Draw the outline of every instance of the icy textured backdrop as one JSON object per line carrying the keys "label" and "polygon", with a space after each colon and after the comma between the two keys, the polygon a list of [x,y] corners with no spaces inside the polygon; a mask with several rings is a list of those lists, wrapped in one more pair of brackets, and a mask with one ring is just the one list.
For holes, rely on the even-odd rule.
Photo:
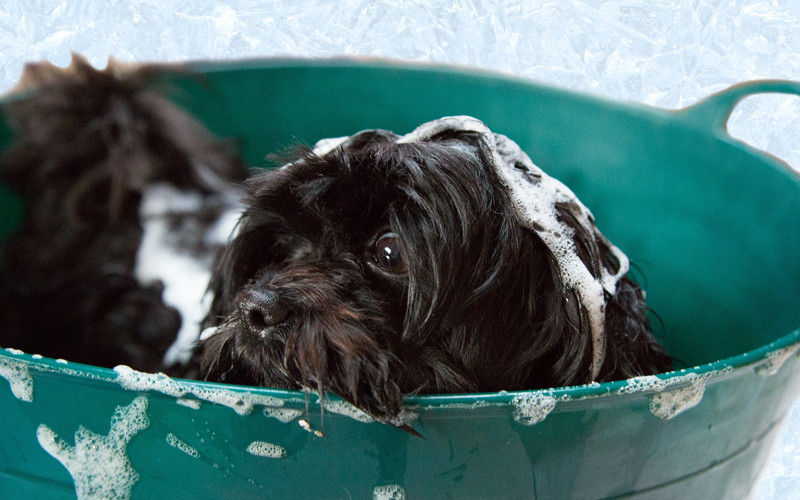
{"label": "icy textured backdrop", "polygon": [[[430,1],[304,0],[296,1],[140,0],[0,0],[0,92],[7,90],[18,80],[25,62],[47,59],[58,65],[67,65],[72,51],[85,54],[94,65],[103,68],[109,55],[125,61],[170,61],[282,55],[323,56],[357,54],[474,65],[528,77],[572,89],[669,108],[684,107],[735,82],[759,78],[783,78],[800,80],[800,0],[645,0],[637,3],[618,0],[552,1]],[[774,154],[800,169],[800,97],[764,95],[748,98],[735,111],[728,125],[733,135]],[[794,408],[755,499],[800,500],[800,402]]]}

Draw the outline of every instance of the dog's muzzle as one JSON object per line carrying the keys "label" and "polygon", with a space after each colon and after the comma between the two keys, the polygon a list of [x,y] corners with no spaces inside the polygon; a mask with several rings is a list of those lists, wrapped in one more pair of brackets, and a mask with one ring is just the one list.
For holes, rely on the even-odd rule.
{"label": "dog's muzzle", "polygon": [[253,339],[265,339],[270,337],[278,326],[284,323],[290,317],[290,310],[276,291],[268,290],[247,290],[240,295],[238,302],[238,307],[241,323],[245,332]]}

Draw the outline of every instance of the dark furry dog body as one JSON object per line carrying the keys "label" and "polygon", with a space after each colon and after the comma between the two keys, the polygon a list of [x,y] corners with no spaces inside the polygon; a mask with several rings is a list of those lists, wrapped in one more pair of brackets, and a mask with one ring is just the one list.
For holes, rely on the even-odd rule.
{"label": "dark furry dog body", "polygon": [[[111,61],[105,71],[96,70],[77,56],[69,68],[61,69],[46,63],[27,66],[22,83],[36,91],[28,98],[8,102],[3,109],[18,138],[2,159],[2,181],[22,196],[27,209],[20,229],[4,244],[0,292],[0,345],[101,366],[125,364],[147,371],[162,371],[164,355],[180,330],[192,327],[181,308],[165,301],[165,283],[153,270],[158,265],[143,261],[141,247],[149,226],[162,222],[169,226],[174,246],[210,265],[221,243],[204,241],[207,230],[231,204],[230,183],[242,181],[247,175],[242,163],[230,152],[230,145],[212,139],[200,124],[148,87],[156,78],[170,69],[145,66],[124,67]],[[197,198],[196,207],[170,207],[177,196]],[[163,252],[154,258],[164,260]]]}
{"label": "dark furry dog body", "polygon": [[[479,121],[461,116],[433,122],[402,138],[387,131],[367,131],[343,140],[323,141],[284,167],[247,180],[249,197],[236,239],[226,248],[210,285],[215,295],[203,344],[197,353],[203,376],[211,380],[335,393],[381,420],[401,426],[402,394],[510,391],[607,381],[669,370],[670,360],[652,336],[642,292],[625,274],[628,260],[595,229],[591,215],[564,186],[543,174],[504,136],[491,135]],[[539,200],[519,201],[525,189],[512,183],[529,184],[552,198],[546,207]],[[498,162],[517,173],[498,175]],[[524,212],[552,210],[550,218]]]}
{"label": "dark furry dog body", "polygon": [[469,117],[451,117],[426,124],[406,136],[375,130],[321,143],[292,159],[284,168],[253,176],[246,183],[246,209],[233,239],[220,255],[211,276],[210,266],[232,230],[220,220],[238,209],[236,185],[247,175],[227,144],[215,140],[195,121],[148,88],[163,68],[95,70],[78,58],[67,71],[44,64],[30,67],[24,79],[38,90],[33,97],[8,104],[4,109],[20,136],[3,158],[2,180],[21,194],[28,208],[21,229],[4,245],[0,293],[0,345],[102,366],[125,364],[147,372],[188,361],[189,345],[199,336],[203,297],[209,277],[213,295],[203,337],[191,361],[170,373],[232,383],[333,392],[380,420],[402,426],[403,394],[509,391],[608,381],[669,370],[671,361],[652,336],[642,291],[627,277],[628,259],[599,233],[590,214],[568,189],[536,168],[514,143]]}

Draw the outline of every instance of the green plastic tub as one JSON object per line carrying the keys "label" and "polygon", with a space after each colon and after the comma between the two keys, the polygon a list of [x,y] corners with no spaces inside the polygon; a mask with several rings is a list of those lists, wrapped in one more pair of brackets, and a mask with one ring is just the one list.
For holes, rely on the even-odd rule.
{"label": "green plastic tub", "polygon": [[[198,63],[189,66],[203,77],[174,80],[172,98],[202,120],[217,135],[240,138],[248,164],[262,167],[264,155],[300,140],[308,143],[369,128],[386,128],[402,134],[427,121],[447,115],[471,114],[517,142],[541,168],[569,185],[594,214],[600,229],[644,271],[648,302],[664,322],[663,342],[670,353],[694,369],[606,384],[529,392],[410,397],[405,400],[421,438],[364,418],[333,396],[322,421],[317,397],[296,392],[173,380],[58,361],[10,350],[0,351],[0,404],[0,499],[55,499],[80,498],[189,499],[341,498],[346,499],[498,498],[577,499],[624,498],[649,499],[737,499],[749,495],[784,418],[800,390],[800,178],[787,165],[728,136],[724,125],[735,104],[746,95],[767,92],[800,93],[799,83],[762,80],[734,86],[687,109],[674,112],[591,97],[516,78],[470,69],[368,60],[312,60],[272,59],[242,62]],[[4,191],[0,213],[3,235],[13,230],[22,210],[15,198]],[[13,135],[3,123],[0,147],[6,147]]]}

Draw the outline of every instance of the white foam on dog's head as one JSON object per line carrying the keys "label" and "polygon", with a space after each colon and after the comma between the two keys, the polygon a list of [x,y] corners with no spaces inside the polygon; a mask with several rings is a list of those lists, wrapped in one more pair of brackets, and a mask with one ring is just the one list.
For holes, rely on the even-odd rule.
{"label": "white foam on dog's head", "polygon": [[[549,176],[536,166],[515,142],[502,135],[493,133],[479,120],[466,116],[455,116],[442,118],[422,125],[410,133],[398,139],[398,143],[412,143],[423,142],[442,132],[451,131],[466,131],[480,134],[492,154],[495,172],[508,191],[521,225],[535,232],[543,241],[557,261],[560,276],[565,288],[575,290],[590,319],[593,348],[593,359],[590,372],[591,381],[598,376],[605,357],[605,317],[606,293],[613,295],[616,291],[616,284],[628,271],[628,260],[624,253],[609,243],[596,228],[592,214],[564,184]],[[601,276],[595,278],[579,257],[574,239],[574,229],[558,218],[557,204],[565,203],[578,208],[577,220],[583,229],[608,245],[619,263],[619,269],[613,273],[601,266]]]}
{"label": "white foam on dog's head", "polygon": [[75,445],[71,446],[61,439],[44,423],[37,428],[37,437],[42,448],[64,465],[72,476],[78,500],[126,500],[130,498],[132,488],[139,479],[139,475],[132,467],[126,452],[127,444],[134,435],[149,426],[149,420],[146,412],[148,401],[146,397],[138,396],[129,406],[117,407],[111,421],[111,429],[107,436],[99,435],[81,426],[75,434]]}

